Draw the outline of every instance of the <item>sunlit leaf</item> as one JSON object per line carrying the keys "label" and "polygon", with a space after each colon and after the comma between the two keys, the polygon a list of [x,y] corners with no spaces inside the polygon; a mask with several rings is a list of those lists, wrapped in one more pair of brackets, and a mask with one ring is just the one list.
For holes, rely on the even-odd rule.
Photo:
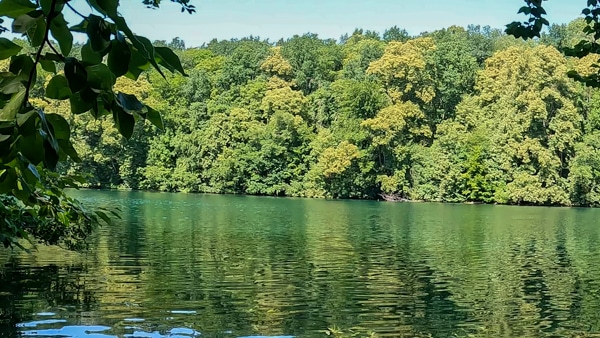
{"label": "sunlit leaf", "polygon": [[21,15],[26,14],[36,9],[36,5],[28,0],[0,0],[0,12],[3,16],[7,16],[14,19]]}
{"label": "sunlit leaf", "polygon": [[15,170],[11,167],[7,167],[3,169],[0,169],[0,194],[3,194],[7,193],[13,189],[16,183],[17,178]]}
{"label": "sunlit leaf", "polygon": [[23,48],[15,44],[9,40],[5,38],[0,38],[0,60],[6,59],[14,55],[16,55]]}
{"label": "sunlit leaf", "polygon": [[11,98],[8,102],[0,111],[0,121],[11,121],[15,119],[16,115],[23,105],[25,99],[26,91],[24,87],[17,93],[13,94]]}

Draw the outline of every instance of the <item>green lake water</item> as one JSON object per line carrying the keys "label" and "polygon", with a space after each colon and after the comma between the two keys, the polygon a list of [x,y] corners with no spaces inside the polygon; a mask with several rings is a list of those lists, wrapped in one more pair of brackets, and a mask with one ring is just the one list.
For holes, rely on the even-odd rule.
{"label": "green lake water", "polygon": [[42,246],[35,254],[0,252],[0,337],[228,337],[269,336],[326,337],[330,334],[348,337],[594,337],[600,336],[600,210],[584,209],[323,200],[133,192],[83,191],[74,193],[87,203],[120,208],[122,219],[100,229],[91,242],[90,250],[80,255]]}

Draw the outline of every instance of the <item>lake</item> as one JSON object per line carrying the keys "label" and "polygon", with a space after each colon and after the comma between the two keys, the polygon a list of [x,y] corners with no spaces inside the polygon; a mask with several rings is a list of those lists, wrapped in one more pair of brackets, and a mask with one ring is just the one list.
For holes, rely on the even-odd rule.
{"label": "lake", "polygon": [[74,194],[88,203],[121,209],[121,219],[101,228],[91,241],[90,250],[80,254],[43,246],[33,254],[0,251],[0,336],[51,337],[247,337],[252,336],[337,337],[599,337],[600,331],[600,210],[584,209],[359,201],[334,201],[284,198],[101,191],[81,191]]}

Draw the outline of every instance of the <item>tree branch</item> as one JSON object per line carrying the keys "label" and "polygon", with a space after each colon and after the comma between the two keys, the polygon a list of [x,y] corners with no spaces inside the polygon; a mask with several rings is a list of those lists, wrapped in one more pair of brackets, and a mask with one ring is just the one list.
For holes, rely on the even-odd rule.
{"label": "tree branch", "polygon": [[29,74],[29,77],[27,83],[25,95],[23,105],[25,108],[28,104],[30,92],[33,82],[33,78],[35,73],[44,47],[48,41],[48,39],[51,23],[53,18],[57,0],[52,0],[50,10],[47,18],[45,30],[44,37],[41,44],[38,49],[34,63],[34,64]]}
{"label": "tree branch", "polygon": [[62,61],[64,61],[65,56],[62,55],[52,44],[48,39],[47,43],[50,49],[61,58]]}
{"label": "tree branch", "polygon": [[89,19],[88,18],[82,14],[73,7],[71,6],[69,2],[66,2],[67,7],[68,7],[76,14],[85,20]]}

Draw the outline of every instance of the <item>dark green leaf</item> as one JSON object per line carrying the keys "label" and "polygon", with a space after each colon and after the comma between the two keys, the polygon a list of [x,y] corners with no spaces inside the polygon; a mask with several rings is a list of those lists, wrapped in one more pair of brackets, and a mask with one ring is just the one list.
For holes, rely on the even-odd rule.
{"label": "dark green leaf", "polygon": [[55,63],[53,62],[55,61],[47,60],[42,60],[41,58],[40,63],[40,64],[44,70],[48,72],[55,73],[57,72]]}
{"label": "dark green leaf", "polygon": [[141,111],[144,107],[144,105],[139,101],[135,95],[133,95],[122,93],[118,93],[117,96],[118,101],[121,107],[127,111],[131,112],[136,111]]}
{"label": "dark green leaf", "polygon": [[[46,16],[50,16],[51,7],[53,0],[39,0],[41,7],[43,11]],[[64,6],[65,1],[70,1],[68,0],[57,0],[55,4],[54,13],[58,13],[61,12]]]}
{"label": "dark green leaf", "polygon": [[54,131],[51,127],[51,125],[48,121],[46,117],[47,116],[40,108],[38,111],[38,116],[40,117],[41,125],[41,129],[40,133],[42,136],[48,143],[52,148],[57,155],[59,151],[58,143],[55,136]]}
{"label": "dark green leaf", "polygon": [[126,139],[130,139],[133,133],[135,122],[134,116],[128,113],[124,110],[119,105],[115,104],[112,108],[113,116],[117,129]]}
{"label": "dark green leaf", "polygon": [[27,31],[27,35],[30,41],[31,47],[38,47],[42,44],[45,34],[46,22],[43,15],[35,20]]}
{"label": "dark green leaf", "polygon": [[86,67],[87,77],[88,75],[87,81],[89,86],[94,89],[107,91],[112,89],[116,81],[116,78],[107,65],[101,63],[93,66]]}
{"label": "dark green leaf", "polygon": [[[70,140],[63,139],[59,139],[58,142],[59,142],[59,146],[62,152],[63,152],[68,156],[74,161],[78,163],[82,162],[81,158],[78,155]],[[80,183],[86,183],[84,182],[86,181],[82,182]]]}
{"label": "dark green leaf", "polygon": [[147,59],[154,67],[163,78],[166,78],[164,74],[160,68],[156,60],[156,54],[155,49],[150,40],[142,36],[136,36],[136,40],[139,44],[134,43],[134,46],[139,50],[143,52],[143,54]]}
{"label": "dark green leaf", "polygon": [[54,53],[45,53],[47,54],[43,54],[41,57],[42,60],[53,61],[57,62],[61,62],[65,59],[62,56]]}
{"label": "dark green leaf", "polygon": [[[45,140],[43,144],[44,150],[44,165],[48,168],[53,170],[55,169],[59,159],[58,151],[55,151],[53,144],[47,140]],[[58,147],[58,145],[55,146]]]}
{"label": "dark green leaf", "polygon": [[26,135],[22,135],[18,140],[18,148],[28,160],[30,162],[36,165],[42,162],[44,156],[43,147],[43,138],[38,132]]}
{"label": "dark green leaf", "polygon": [[62,75],[55,75],[49,82],[46,88],[46,97],[53,99],[61,100],[68,99],[72,93],[68,85],[66,77]]}
{"label": "dark green leaf", "polygon": [[86,87],[81,91],[79,93],[82,99],[88,102],[92,102],[92,106],[96,101],[99,94],[95,90],[90,87]]}
{"label": "dark green leaf", "polygon": [[115,23],[120,31],[124,32],[126,36],[130,39],[133,45],[145,60],[151,64],[158,72],[164,79],[165,75],[159,67],[155,59],[154,47],[152,45],[149,40],[143,37],[135,35],[128,26],[126,22],[123,17],[116,15],[118,16],[112,16],[111,18]]}
{"label": "dark green leaf", "polygon": [[89,20],[85,19],[78,24],[70,27],[70,29],[72,32],[85,33],[87,32],[88,21]]}
{"label": "dark green leaf", "polygon": [[131,50],[126,42],[116,39],[111,42],[112,44],[111,50],[108,55],[107,65],[114,74],[117,77],[125,75],[128,71],[131,58]]}
{"label": "dark green leaf", "polygon": [[176,70],[185,76],[186,75],[179,58],[170,48],[164,47],[156,47],[155,50],[160,59],[159,64],[163,66],[173,72]]}
{"label": "dark green leaf", "polygon": [[[36,169],[36,174],[35,174],[30,170],[29,166],[36,167],[31,164],[22,156],[22,161],[20,164],[20,168],[21,174],[19,178],[23,180],[29,186],[31,191],[33,191],[39,180],[38,178],[39,174]],[[38,176],[35,175],[37,174]]]}
{"label": "dark green leaf", "polygon": [[17,114],[16,122],[17,122],[19,136],[27,136],[35,134],[39,134],[40,131],[37,122],[39,120],[37,117],[37,112],[34,108],[29,108],[27,112]]}
{"label": "dark green leaf", "polygon": [[65,58],[65,65],[64,70],[66,78],[67,78],[69,87],[74,94],[86,87],[87,83],[87,74],[85,68],[77,59],[71,57]]}
{"label": "dark green leaf", "polygon": [[106,50],[110,44],[111,31],[107,23],[100,17],[92,14],[88,18],[88,24],[86,28],[86,32],[88,36],[92,50],[98,52],[102,52]]}
{"label": "dark green leaf", "polygon": [[43,12],[46,16],[49,16],[50,14],[51,9],[53,0],[38,0]]}
{"label": "dark green leaf", "polygon": [[64,18],[63,14],[61,13],[52,19],[50,26],[50,30],[53,36],[57,41],[59,45],[61,52],[67,57],[70,53],[72,48],[73,42],[73,36],[71,32],[68,27],[68,24]]}
{"label": "dark green leaf", "polygon": [[70,137],[70,128],[69,124],[64,117],[61,116],[61,115],[49,113],[51,114],[46,114],[46,119],[51,126],[54,134],[54,137],[58,140],[62,139],[67,141]]}
{"label": "dark green leaf", "polygon": [[107,115],[110,113],[106,108],[106,107],[110,107],[112,104],[112,99],[111,101],[107,103],[102,96],[98,96],[92,108],[92,114],[95,118],[99,118],[101,116]]}
{"label": "dark green leaf", "polygon": [[119,4],[118,0],[89,0],[89,3],[102,14],[106,14],[107,16],[112,17],[117,15],[117,8]]}
{"label": "dark green leaf", "polygon": [[[23,54],[11,57],[11,62],[9,67],[9,71],[16,75],[24,84],[28,81],[31,71],[35,71],[33,59],[30,56]],[[36,74],[34,72],[34,79]]]}
{"label": "dark green leaf", "polygon": [[98,216],[99,217],[103,220],[108,224],[112,224],[110,217],[103,212],[104,211],[96,210],[95,212]]}
{"label": "dark green leaf", "polygon": [[75,181],[82,184],[86,183],[88,181],[85,178],[79,175],[70,175],[71,178]]}
{"label": "dark green leaf", "polygon": [[87,65],[93,65],[98,64],[102,62],[102,58],[101,54],[94,51],[93,50],[90,44],[90,43],[89,39],[82,47],[81,52],[82,57],[82,61]]}
{"label": "dark green leaf", "polygon": [[70,99],[71,111],[73,114],[81,114],[86,112],[92,109],[93,107],[93,102],[87,101],[83,99],[82,100],[81,93],[77,93],[72,95],[71,95],[69,99]]}
{"label": "dark green leaf", "polygon": [[160,113],[154,109],[148,106],[145,106],[147,110],[146,118],[154,125],[161,130],[164,130],[164,125],[162,117]]}
{"label": "dark green leaf", "polygon": [[531,12],[531,8],[528,6],[524,6],[519,9],[518,14],[523,13],[527,15],[529,15]]}
{"label": "dark green leaf", "polygon": [[3,60],[8,58],[19,53],[19,52],[22,48],[9,40],[5,38],[0,38],[0,60]]}
{"label": "dark green leaf", "polygon": [[17,124],[20,128],[22,126],[27,122],[28,122],[31,117],[36,116],[36,111],[33,109],[32,109],[27,112],[17,114],[16,121],[17,119]]}
{"label": "dark green leaf", "polygon": [[150,64],[143,56],[143,55],[136,50],[132,50],[131,58],[129,63],[127,75],[126,73],[125,76],[131,79],[136,80],[138,79],[141,73],[149,68]]}

